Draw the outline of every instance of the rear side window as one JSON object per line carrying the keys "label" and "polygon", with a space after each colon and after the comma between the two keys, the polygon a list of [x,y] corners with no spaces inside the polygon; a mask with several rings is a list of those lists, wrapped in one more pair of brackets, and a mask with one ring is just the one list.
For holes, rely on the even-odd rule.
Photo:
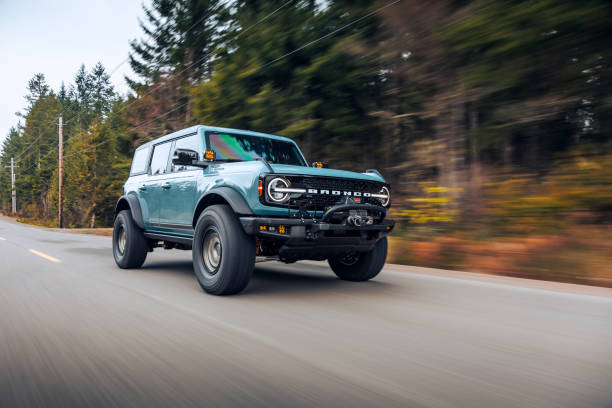
{"label": "rear side window", "polygon": [[151,161],[150,170],[152,175],[162,174],[166,172],[166,170],[168,163],[170,150],[172,143],[170,142],[166,142],[161,144],[154,146],[153,155]]}
{"label": "rear side window", "polygon": [[130,175],[140,174],[146,172],[146,163],[150,149],[148,148],[143,148],[136,151],[134,155],[130,172]]}

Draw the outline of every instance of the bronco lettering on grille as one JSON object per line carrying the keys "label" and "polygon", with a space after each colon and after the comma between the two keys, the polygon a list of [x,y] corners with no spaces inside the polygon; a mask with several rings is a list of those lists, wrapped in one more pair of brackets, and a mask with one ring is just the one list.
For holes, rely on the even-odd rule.
{"label": "bronco lettering on grille", "polygon": [[333,195],[340,196],[340,195],[360,197],[371,197],[371,193],[366,192],[352,191],[346,191],[332,190],[330,193],[330,190],[320,189],[322,190],[310,188],[306,190],[308,194]]}

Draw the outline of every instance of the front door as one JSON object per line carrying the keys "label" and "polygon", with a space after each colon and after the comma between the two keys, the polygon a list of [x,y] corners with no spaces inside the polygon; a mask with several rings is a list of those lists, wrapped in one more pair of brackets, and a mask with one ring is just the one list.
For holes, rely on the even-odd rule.
{"label": "front door", "polygon": [[[176,233],[192,235],[192,221],[197,203],[197,179],[203,172],[202,167],[175,165],[170,162],[169,172],[161,185],[163,197],[163,203],[160,215],[160,222],[162,226]],[[203,146],[200,134],[193,134],[176,140],[172,148],[172,152],[177,149],[189,149],[197,152],[201,159],[201,153],[203,150]]]}

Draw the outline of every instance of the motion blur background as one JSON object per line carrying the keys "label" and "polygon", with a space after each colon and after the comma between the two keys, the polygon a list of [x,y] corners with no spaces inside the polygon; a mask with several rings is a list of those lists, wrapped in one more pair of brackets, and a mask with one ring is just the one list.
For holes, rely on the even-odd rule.
{"label": "motion blur background", "polygon": [[376,167],[392,185],[393,203],[392,217],[400,221],[392,237],[389,261],[410,264],[606,286],[612,286],[612,46],[612,7],[608,1],[500,1],[485,0],[389,1],[263,1],[147,0],[139,38],[124,38],[130,44],[128,94],[116,90],[111,81],[118,68],[104,66],[104,54],[96,66],[75,66],[76,74],[66,72],[63,86],[52,90],[44,76],[45,64],[41,59],[38,73],[23,87],[27,97],[20,119],[4,139],[0,161],[0,206],[5,215],[11,211],[10,174],[5,168],[14,156],[17,160],[18,216],[27,222],[57,226],[58,116],[64,117],[64,181],[65,225],[72,227],[106,227],[112,224],[114,204],[127,177],[133,150],[142,142],[197,123],[247,129],[288,136],[296,140],[310,161],[325,161],[330,167],[360,171]]}

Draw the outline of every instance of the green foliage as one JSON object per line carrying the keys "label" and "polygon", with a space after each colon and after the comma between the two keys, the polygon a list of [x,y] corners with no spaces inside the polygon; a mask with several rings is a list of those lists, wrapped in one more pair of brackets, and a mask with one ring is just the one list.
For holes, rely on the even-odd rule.
{"label": "green foliage", "polygon": [[[112,223],[112,204],[120,193],[129,164],[129,157],[118,152],[123,133],[116,122],[116,115],[110,112],[116,103],[115,94],[103,66],[99,63],[88,73],[82,65],[75,77],[75,83],[67,89],[63,85],[58,96],[47,87],[43,74],[37,74],[29,83],[26,98],[29,104],[23,116],[24,124],[12,129],[4,142],[0,162],[3,166],[9,164],[11,156],[17,160],[17,193],[19,214],[27,219],[45,220],[45,224],[57,222],[58,117],[62,114],[66,123],[64,130],[64,162],[65,208],[67,225],[81,226],[93,223],[98,226]],[[10,212],[10,174],[2,171],[0,178],[2,184],[0,190],[0,208],[5,212]]]}
{"label": "green foliage", "polygon": [[480,127],[473,135],[479,138],[481,152],[492,161],[504,157],[504,150],[511,151],[514,161],[535,168],[541,168],[540,162],[550,162],[552,153],[568,149],[575,140],[609,137],[607,127],[612,117],[612,106],[602,92],[612,86],[612,77],[609,66],[612,55],[609,39],[612,34],[612,10],[608,1],[560,1],[550,0],[505,2],[488,0],[471,1],[463,11],[464,15],[442,30],[441,34],[453,53],[471,108],[479,113]]}
{"label": "green foliage", "polygon": [[[596,222],[607,221],[612,207],[612,154],[601,154],[595,146],[586,146],[579,150],[570,152],[559,158],[560,162],[551,172],[537,180],[537,175],[529,174],[515,174],[510,178],[490,182],[486,185],[487,213],[491,218],[491,222],[500,229],[515,232],[543,232],[565,226],[559,221],[572,216],[577,222]],[[611,151],[609,144],[605,152]]]}
{"label": "green foliage", "polygon": [[[247,34],[234,36],[228,44],[228,49],[220,52],[220,60],[210,81],[202,83],[193,90],[193,110],[196,121],[282,134],[296,139],[301,145],[307,157],[345,165],[350,168],[359,168],[369,161],[363,154],[362,144],[371,126],[367,111],[373,102],[370,96],[375,92],[377,75],[372,62],[358,57],[353,49],[358,46],[360,36],[343,33],[292,54],[295,49],[332,31],[338,27],[328,22],[333,21],[338,25],[344,24],[346,17],[340,18],[337,5],[319,13],[311,2],[297,2],[266,19],[266,24],[254,25],[259,21],[272,13],[277,6],[273,3],[254,4],[242,1],[238,6],[234,31],[240,32],[252,27]],[[368,8],[361,7],[358,13],[350,15],[351,20]]]}
{"label": "green foliage", "polygon": [[210,75],[211,69],[211,59],[207,57],[216,47],[224,32],[222,25],[226,17],[226,10],[223,2],[207,0],[176,0],[172,1],[162,0],[153,0],[150,7],[143,6],[147,21],[139,23],[146,38],[130,41],[131,51],[129,59],[132,70],[143,80],[127,79],[134,91],[158,81],[162,76],[177,72],[190,82],[194,83]]}
{"label": "green foliage", "polygon": [[418,224],[448,223],[454,221],[454,213],[448,208],[451,201],[448,188],[437,186],[432,182],[422,182],[418,184],[420,190],[417,197],[408,198],[404,204],[399,206],[399,209],[394,209],[392,213],[399,219],[406,218],[411,223]]}
{"label": "green foliage", "polygon": [[[27,85],[26,105],[20,123],[8,132],[0,158],[3,170],[13,156],[18,158],[18,206],[22,216],[57,221],[57,116],[64,114],[66,222],[71,226],[111,225],[113,205],[127,176],[133,149],[144,141],[196,123],[241,128],[280,134],[297,140],[309,159],[326,161],[333,167],[359,171],[377,167],[392,185],[395,217],[404,218],[409,228],[447,229],[480,223],[498,231],[551,229],[569,220],[599,220],[612,209],[609,148],[612,134],[612,9],[606,1],[518,1],[484,0],[428,2],[405,0],[369,16],[386,2],[369,0],[351,1],[268,1],[154,0],[146,7],[142,38],[131,41],[130,64],[135,77],[127,79],[134,93],[123,100],[115,92],[103,65],[79,68],[72,82],[55,91],[48,86],[43,74],[36,74]],[[10,177],[6,170],[0,173],[0,208],[7,213],[10,207]]]}

